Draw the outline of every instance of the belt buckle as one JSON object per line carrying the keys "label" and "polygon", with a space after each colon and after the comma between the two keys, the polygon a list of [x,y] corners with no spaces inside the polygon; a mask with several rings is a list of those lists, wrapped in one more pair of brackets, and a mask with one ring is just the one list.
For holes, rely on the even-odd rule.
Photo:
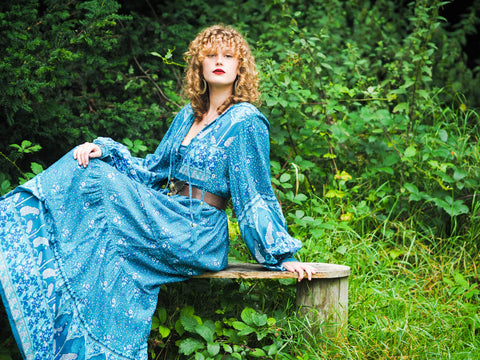
{"label": "belt buckle", "polygon": [[183,188],[186,184],[186,181],[174,181],[169,184],[169,188],[170,192],[166,194],[169,196],[178,194]]}

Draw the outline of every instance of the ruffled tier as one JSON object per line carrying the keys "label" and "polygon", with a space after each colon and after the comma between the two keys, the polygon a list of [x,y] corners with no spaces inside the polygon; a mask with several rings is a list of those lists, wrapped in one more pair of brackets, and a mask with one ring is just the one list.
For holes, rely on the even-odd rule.
{"label": "ruffled tier", "polygon": [[2,293],[16,339],[26,359],[109,359],[147,359],[147,341],[160,287],[164,283],[184,280],[207,270],[219,270],[227,267],[228,245],[226,214],[196,200],[178,196],[170,197],[142,185],[100,160],[92,161],[86,169],[79,167],[70,153],[40,175],[0,200],[0,275],[2,283]]}

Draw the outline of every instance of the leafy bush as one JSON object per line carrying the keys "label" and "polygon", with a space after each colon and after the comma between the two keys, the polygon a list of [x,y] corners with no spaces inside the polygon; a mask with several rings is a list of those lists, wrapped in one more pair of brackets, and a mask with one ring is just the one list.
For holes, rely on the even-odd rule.
{"label": "leafy bush", "polygon": [[[95,0],[63,2],[52,0],[23,0],[17,4],[0,3],[0,117],[0,190],[3,194],[51,164],[73,146],[101,135],[123,140],[137,156],[153,151],[174,115],[185,102],[181,95],[183,52],[198,30],[215,22],[233,24],[246,35],[256,56],[262,82],[263,101],[261,108],[271,122],[272,179],[293,235],[305,242],[299,256],[304,260],[346,263],[352,267],[348,338],[341,342],[310,334],[302,319],[296,318],[289,300],[294,293],[291,284],[236,282],[200,286],[210,288],[211,309],[193,302],[205,288],[176,290],[171,284],[161,298],[150,345],[151,356],[214,358],[221,355],[269,358],[269,351],[284,359],[418,357],[475,358],[479,351],[478,287],[479,201],[479,64],[466,56],[469,40],[480,22],[478,2],[377,0],[341,1],[248,0],[241,3],[241,11],[232,11],[231,1],[178,0],[174,2]],[[235,220],[231,217],[231,258],[250,261],[239,238]],[[444,18],[455,5],[462,9],[454,24]],[[283,328],[277,337],[274,327]]]}

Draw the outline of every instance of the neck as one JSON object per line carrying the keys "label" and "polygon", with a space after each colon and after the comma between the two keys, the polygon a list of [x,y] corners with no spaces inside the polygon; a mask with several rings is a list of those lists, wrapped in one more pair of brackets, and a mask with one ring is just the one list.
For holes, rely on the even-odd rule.
{"label": "neck", "polygon": [[209,89],[209,108],[208,112],[210,113],[212,112],[216,112],[216,109],[223,104],[228,97],[232,94],[232,85],[227,86],[223,87],[219,87],[211,86]]}

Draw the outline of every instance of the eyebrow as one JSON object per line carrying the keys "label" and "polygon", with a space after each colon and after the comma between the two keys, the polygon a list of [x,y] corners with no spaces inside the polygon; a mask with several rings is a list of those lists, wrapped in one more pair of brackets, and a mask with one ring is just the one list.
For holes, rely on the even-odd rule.
{"label": "eyebrow", "polygon": [[237,52],[234,46],[232,46],[231,42],[227,40],[221,39],[216,39],[214,38],[209,40],[202,51],[204,53],[208,53],[213,51],[217,51],[222,48],[224,52],[229,52],[233,54],[236,54]]}

